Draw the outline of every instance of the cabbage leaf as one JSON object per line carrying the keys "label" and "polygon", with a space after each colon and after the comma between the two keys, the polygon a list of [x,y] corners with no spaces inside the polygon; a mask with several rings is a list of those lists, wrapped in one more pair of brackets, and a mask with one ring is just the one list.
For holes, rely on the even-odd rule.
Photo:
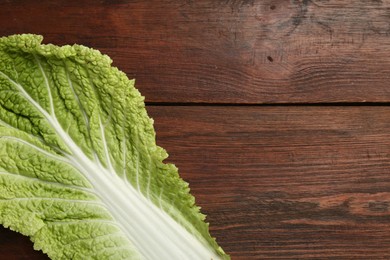
{"label": "cabbage leaf", "polygon": [[189,192],[188,184],[179,177],[177,167],[162,162],[168,156],[165,150],[156,145],[153,122],[145,110],[144,99],[124,73],[111,66],[112,60],[98,51],[81,45],[66,46],[44,45],[42,36],[29,34],[0,37],[0,224],[30,237],[36,250],[41,250],[53,259],[230,259],[209,234],[208,226]]}

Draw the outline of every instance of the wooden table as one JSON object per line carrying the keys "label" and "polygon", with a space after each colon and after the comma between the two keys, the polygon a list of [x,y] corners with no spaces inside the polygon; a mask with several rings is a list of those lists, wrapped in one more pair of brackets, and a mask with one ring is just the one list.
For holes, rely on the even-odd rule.
{"label": "wooden table", "polygon": [[[0,36],[27,32],[45,35],[45,43],[64,44],[79,43],[98,49],[112,57],[116,66],[137,80],[136,85],[145,96],[149,113],[155,120],[158,144],[169,150],[170,158],[179,168],[211,225],[211,233],[234,259],[390,259],[390,106],[390,1],[314,0],[190,0],[174,1],[162,0],[42,1],[26,0],[22,1],[1,1],[0,16]],[[28,238],[2,228],[0,232],[0,259],[48,259],[41,252],[34,252]]]}

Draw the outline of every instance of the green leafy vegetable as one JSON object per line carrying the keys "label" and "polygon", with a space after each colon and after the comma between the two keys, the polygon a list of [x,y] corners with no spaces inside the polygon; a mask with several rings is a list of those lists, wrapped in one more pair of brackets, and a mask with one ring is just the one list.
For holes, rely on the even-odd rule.
{"label": "green leafy vegetable", "polygon": [[155,134],[152,121],[147,115],[142,97],[134,87],[134,82],[116,68],[112,67],[110,58],[95,50],[79,45],[69,46],[41,45],[42,36],[25,34],[0,38],[0,223],[31,238],[35,249],[47,253],[51,259],[229,259],[209,234],[208,226],[189,192],[188,184],[179,177],[176,166],[162,162],[168,154],[155,144]]}

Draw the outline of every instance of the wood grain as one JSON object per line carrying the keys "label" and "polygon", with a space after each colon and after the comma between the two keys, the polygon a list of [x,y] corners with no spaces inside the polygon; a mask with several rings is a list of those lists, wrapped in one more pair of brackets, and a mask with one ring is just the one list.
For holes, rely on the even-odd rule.
{"label": "wood grain", "polygon": [[0,16],[0,35],[31,32],[44,35],[47,42],[59,44],[72,43],[84,44],[102,50],[114,59],[114,64],[136,79],[138,86],[148,102],[222,103],[292,103],[343,102],[390,102],[390,94],[388,86],[390,71],[390,1],[314,0],[227,0],[173,1],[169,0],[133,1],[118,0],[112,1],[40,1],[26,0],[22,1],[1,1]]}
{"label": "wood grain", "polygon": [[[390,131],[390,107],[287,107],[190,107],[152,106],[147,109],[155,120],[158,144],[167,149],[170,154],[169,162],[173,162],[179,167],[182,177],[189,182],[192,191],[211,224],[211,233],[234,259],[390,259]],[[0,255],[12,256],[16,259],[28,259],[20,256],[20,248],[26,251],[26,242],[9,248],[0,240]],[[1,239],[10,232],[0,231]],[[7,241],[19,241],[15,238]]]}
{"label": "wood grain", "polygon": [[390,107],[302,107],[149,107],[150,114],[155,119],[158,143],[169,150],[171,160],[181,169],[181,175],[189,182],[193,192],[211,224],[212,233],[226,250],[236,259],[377,259],[390,259],[390,131]]}

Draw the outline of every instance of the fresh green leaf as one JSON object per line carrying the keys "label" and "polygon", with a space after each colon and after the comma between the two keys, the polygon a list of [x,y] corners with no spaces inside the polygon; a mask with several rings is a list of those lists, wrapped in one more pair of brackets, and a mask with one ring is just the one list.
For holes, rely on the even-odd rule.
{"label": "fresh green leaf", "polygon": [[0,223],[31,238],[35,249],[47,253],[51,259],[229,259],[209,234],[208,226],[189,192],[188,184],[181,179],[174,165],[162,163],[168,153],[156,145],[152,119],[148,117],[144,105],[144,99],[124,73],[111,66],[111,59],[95,50],[79,45],[68,46],[42,45],[42,36],[25,34],[0,38]]}

